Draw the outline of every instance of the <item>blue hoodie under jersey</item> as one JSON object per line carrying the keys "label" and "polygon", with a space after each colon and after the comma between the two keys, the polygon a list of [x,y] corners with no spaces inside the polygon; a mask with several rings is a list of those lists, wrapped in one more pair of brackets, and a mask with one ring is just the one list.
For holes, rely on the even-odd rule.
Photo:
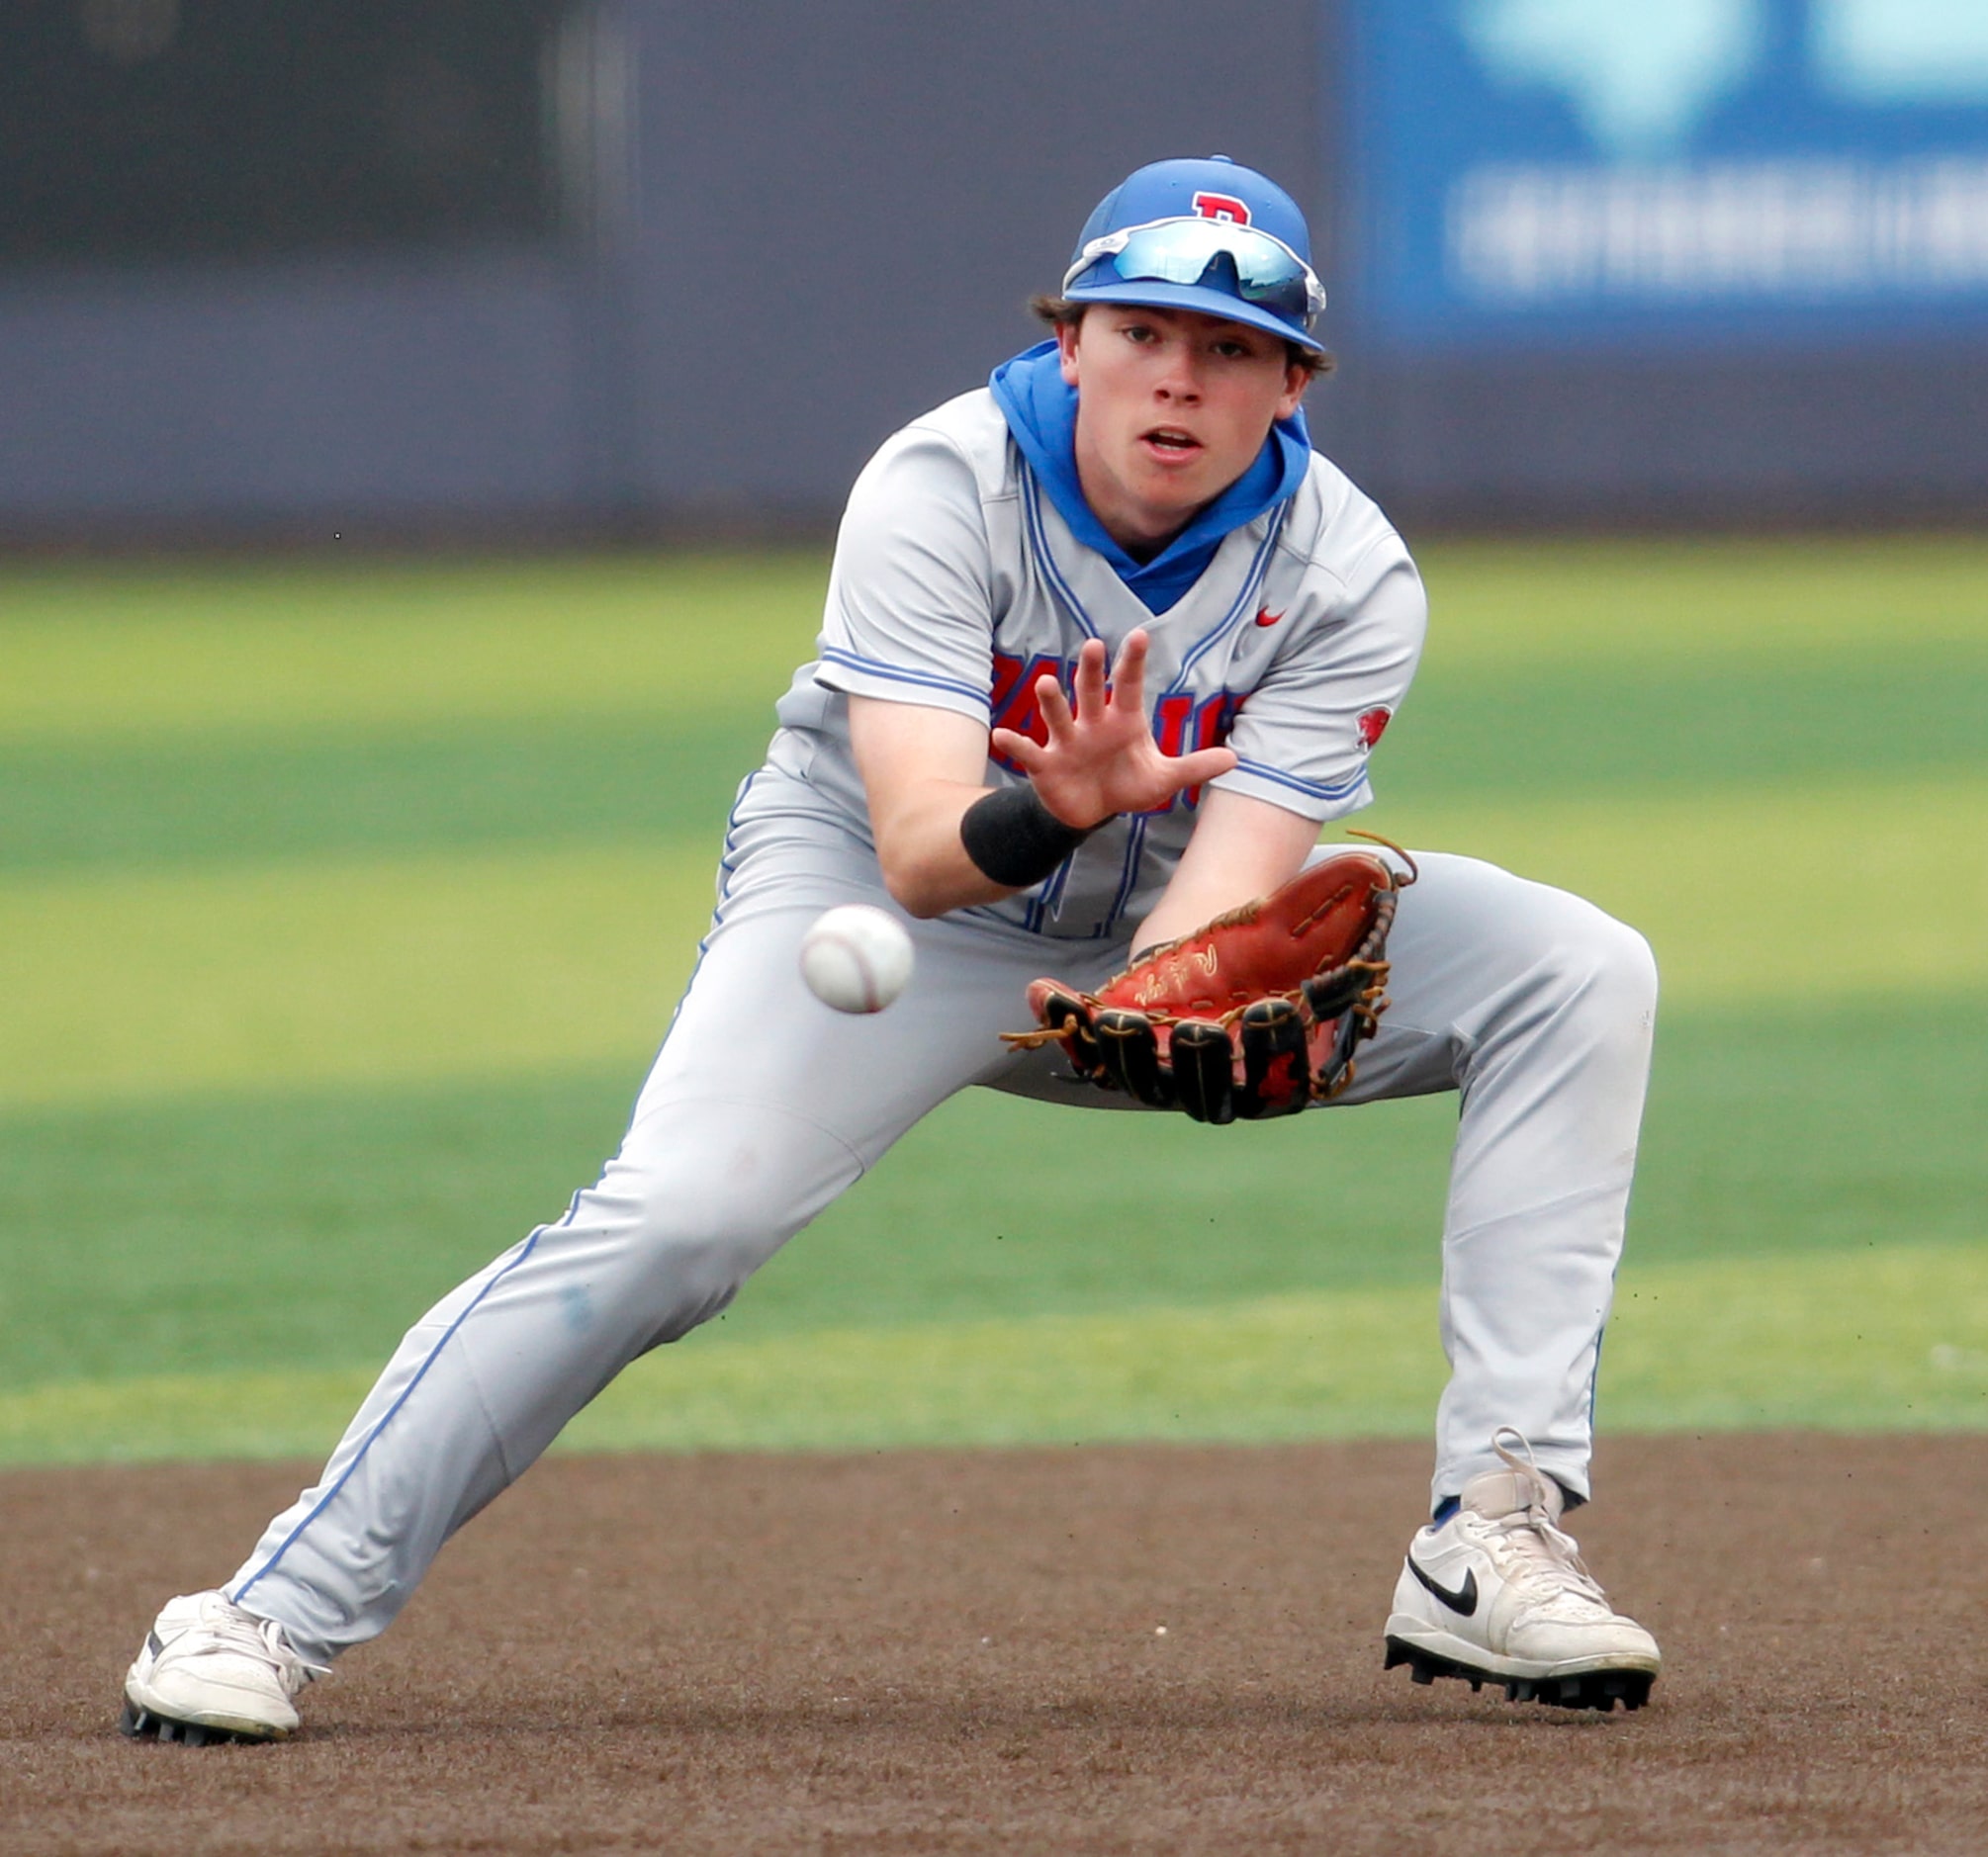
{"label": "blue hoodie under jersey", "polygon": [[1137,563],[1109,535],[1083,496],[1073,454],[1077,394],[1062,378],[1054,339],[1040,343],[995,368],[988,384],[1017,443],[1074,536],[1106,560],[1152,614],[1168,611],[1207,568],[1224,536],[1294,494],[1309,469],[1311,450],[1302,408],[1275,425],[1251,467],[1149,562]]}

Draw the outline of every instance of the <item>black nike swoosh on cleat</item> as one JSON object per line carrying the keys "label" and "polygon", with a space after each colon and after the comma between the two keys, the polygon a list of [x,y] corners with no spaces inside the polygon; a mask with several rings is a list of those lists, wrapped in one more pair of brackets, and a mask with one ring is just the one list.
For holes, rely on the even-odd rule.
{"label": "black nike swoosh on cleat", "polygon": [[1417,1581],[1446,1607],[1463,1617],[1473,1617],[1478,1606],[1479,1592],[1474,1569],[1467,1570],[1462,1586],[1453,1591],[1441,1585],[1408,1554],[1405,1561],[1408,1569]]}

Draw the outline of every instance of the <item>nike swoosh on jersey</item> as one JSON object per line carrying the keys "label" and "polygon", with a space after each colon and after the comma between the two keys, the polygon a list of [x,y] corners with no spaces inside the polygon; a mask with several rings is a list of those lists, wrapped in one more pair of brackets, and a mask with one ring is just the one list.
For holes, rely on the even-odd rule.
{"label": "nike swoosh on jersey", "polygon": [[1254,622],[1257,627],[1269,627],[1275,625],[1285,616],[1282,612],[1274,613],[1270,612],[1267,607],[1261,607],[1257,614]]}
{"label": "nike swoosh on jersey", "polygon": [[1474,1569],[1467,1570],[1462,1586],[1453,1591],[1444,1587],[1419,1565],[1410,1553],[1406,1558],[1408,1569],[1417,1581],[1445,1606],[1462,1617],[1473,1617],[1478,1606],[1479,1592]]}

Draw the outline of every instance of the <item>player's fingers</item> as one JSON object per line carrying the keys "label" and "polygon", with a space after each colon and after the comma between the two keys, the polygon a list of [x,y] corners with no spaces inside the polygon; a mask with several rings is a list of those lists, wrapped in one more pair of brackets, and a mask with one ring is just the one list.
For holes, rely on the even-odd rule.
{"label": "player's fingers", "polygon": [[1123,642],[1112,675],[1112,698],[1114,706],[1143,716],[1143,673],[1148,644],[1148,635],[1143,628],[1135,628]]}
{"label": "player's fingers", "polygon": [[1036,691],[1039,712],[1052,741],[1068,734],[1072,727],[1072,716],[1069,702],[1057,678],[1052,674],[1046,673],[1037,680]]}
{"label": "player's fingers", "polygon": [[1237,763],[1237,755],[1227,748],[1217,748],[1166,758],[1163,764],[1173,792],[1207,782],[1232,770]]}
{"label": "player's fingers", "polygon": [[997,727],[990,732],[990,750],[1012,761],[1026,772],[1033,772],[1040,766],[1044,757],[1042,749],[1031,738],[1004,727]]}
{"label": "player's fingers", "polygon": [[1092,720],[1102,715],[1107,702],[1106,649],[1100,640],[1088,640],[1081,649],[1074,673],[1075,712],[1079,719]]}

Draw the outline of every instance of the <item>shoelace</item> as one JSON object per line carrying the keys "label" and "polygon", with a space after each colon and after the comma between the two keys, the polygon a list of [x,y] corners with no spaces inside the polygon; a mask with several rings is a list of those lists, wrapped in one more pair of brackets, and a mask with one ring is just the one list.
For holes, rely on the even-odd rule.
{"label": "shoelace", "polygon": [[328,1666],[312,1663],[301,1656],[290,1644],[278,1621],[262,1620],[232,1608],[225,1610],[217,1606],[209,1608],[193,1629],[207,1633],[229,1648],[271,1664],[288,1694],[294,1695],[313,1679],[328,1674]]}
{"label": "shoelace", "polygon": [[[1527,1563],[1523,1583],[1540,1605],[1566,1597],[1580,1598],[1612,1612],[1602,1588],[1585,1566],[1575,1541],[1558,1527],[1552,1515],[1546,1478],[1539,1469],[1528,1440],[1514,1428],[1503,1428],[1493,1437],[1492,1448],[1509,1468],[1521,1477],[1530,1493],[1526,1507],[1500,1519],[1480,1518],[1487,1532],[1496,1537]],[[1507,1435],[1517,1440],[1523,1459],[1504,1446]]]}

